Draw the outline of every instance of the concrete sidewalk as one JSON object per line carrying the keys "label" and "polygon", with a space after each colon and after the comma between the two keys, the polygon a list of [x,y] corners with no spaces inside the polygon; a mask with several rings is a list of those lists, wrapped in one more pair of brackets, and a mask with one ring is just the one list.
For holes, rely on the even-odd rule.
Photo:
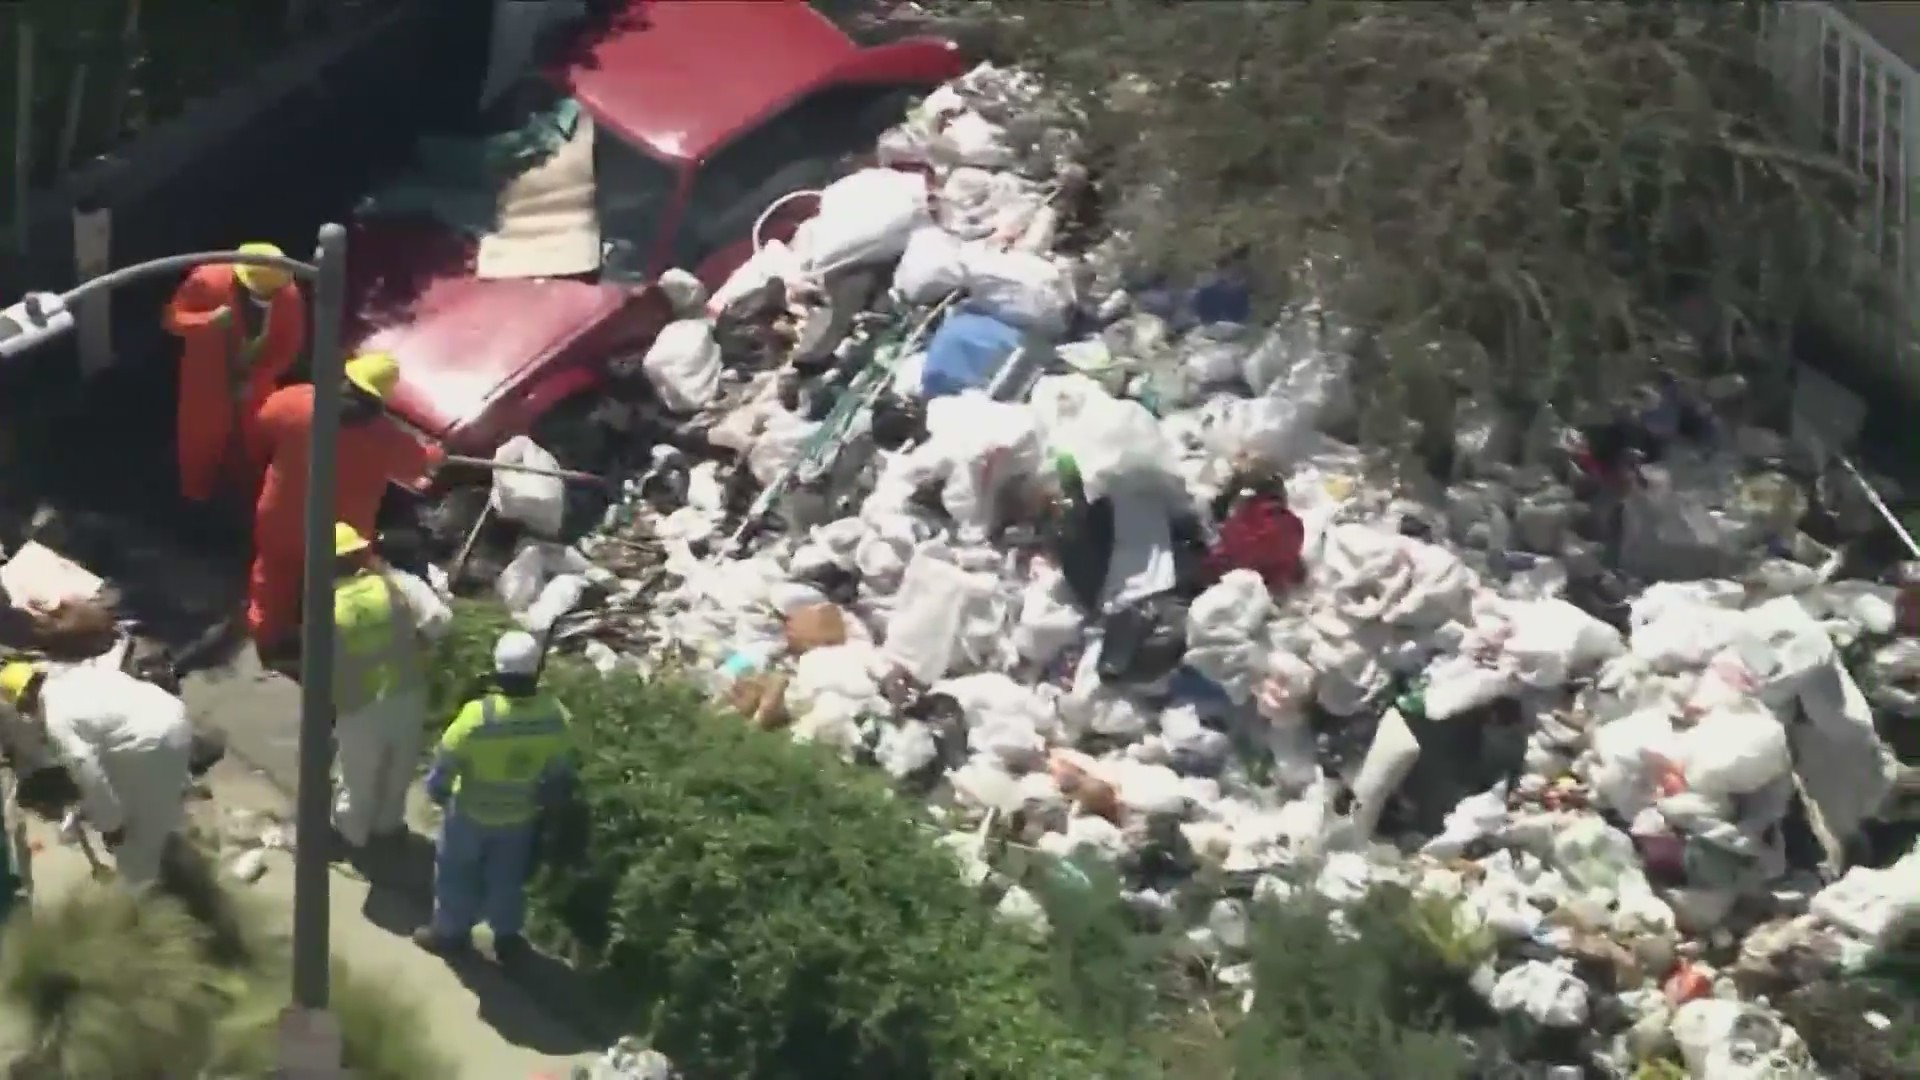
{"label": "concrete sidewalk", "polygon": [[[354,870],[335,868],[330,896],[333,953],[347,964],[405,987],[433,1040],[450,1059],[459,1063],[459,1079],[488,1080],[567,1076],[572,1065],[593,1061],[602,1047],[568,1023],[552,1015],[488,961],[478,958],[454,966],[413,946],[405,936],[426,914],[423,904],[395,890],[374,886]],[[217,827],[212,819],[237,811],[290,819],[288,801],[272,782],[231,760],[218,767],[210,778],[213,801],[196,804],[195,815],[203,827]],[[32,866],[36,901],[76,888],[102,887],[91,882],[86,861],[77,848],[60,847],[54,827],[34,822],[29,831],[38,848]],[[291,920],[293,881],[291,854],[268,852],[266,875],[253,885],[232,886]]]}

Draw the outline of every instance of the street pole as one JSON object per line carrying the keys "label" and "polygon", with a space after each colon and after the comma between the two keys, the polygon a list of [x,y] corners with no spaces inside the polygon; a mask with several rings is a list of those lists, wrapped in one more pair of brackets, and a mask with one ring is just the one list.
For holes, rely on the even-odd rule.
{"label": "street pole", "polygon": [[295,894],[293,920],[293,998],[296,1008],[324,1011],[329,999],[329,856],[327,845],[331,808],[331,767],[334,708],[333,534],[335,521],[336,453],[340,416],[343,363],[339,341],[344,305],[345,231],[337,224],[322,227],[317,251],[311,371],[314,399],[310,433],[305,519],[298,784],[296,795]]}

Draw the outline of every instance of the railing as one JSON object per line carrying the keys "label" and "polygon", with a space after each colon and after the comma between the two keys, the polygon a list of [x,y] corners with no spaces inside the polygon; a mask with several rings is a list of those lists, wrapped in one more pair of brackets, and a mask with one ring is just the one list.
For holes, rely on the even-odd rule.
{"label": "railing", "polygon": [[1856,170],[1867,183],[1866,224],[1890,276],[1898,301],[1893,324],[1865,327],[1868,345],[1889,355],[1902,384],[1920,387],[1920,186],[1920,74],[1833,3],[1792,1],[1773,8],[1769,44],[1772,63],[1805,108],[1809,135]]}

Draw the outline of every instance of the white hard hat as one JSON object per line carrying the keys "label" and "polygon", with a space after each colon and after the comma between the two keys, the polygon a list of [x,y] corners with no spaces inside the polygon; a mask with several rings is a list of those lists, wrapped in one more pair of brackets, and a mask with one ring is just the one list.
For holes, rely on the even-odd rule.
{"label": "white hard hat", "polygon": [[505,633],[498,639],[494,652],[494,665],[496,674],[504,676],[529,676],[537,673],[542,651],[537,640],[529,633],[517,630]]}

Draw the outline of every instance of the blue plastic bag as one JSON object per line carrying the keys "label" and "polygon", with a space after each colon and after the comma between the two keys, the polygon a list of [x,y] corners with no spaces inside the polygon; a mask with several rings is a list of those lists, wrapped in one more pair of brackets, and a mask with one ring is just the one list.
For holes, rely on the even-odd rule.
{"label": "blue plastic bag", "polygon": [[1015,328],[990,317],[967,312],[957,312],[948,316],[929,341],[920,384],[921,396],[931,398],[986,387],[1009,357],[1022,343],[1022,333]]}

